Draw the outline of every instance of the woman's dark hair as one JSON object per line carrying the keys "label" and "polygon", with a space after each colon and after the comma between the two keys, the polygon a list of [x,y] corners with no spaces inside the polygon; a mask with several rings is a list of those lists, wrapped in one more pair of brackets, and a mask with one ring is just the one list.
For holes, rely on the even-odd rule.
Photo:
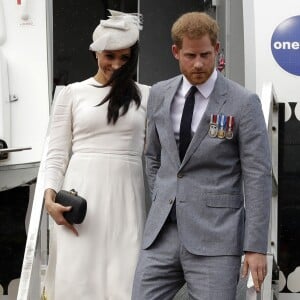
{"label": "woman's dark hair", "polygon": [[[134,80],[136,73],[138,60],[138,56],[139,46],[137,41],[131,48],[131,53],[128,61],[122,66],[114,72],[108,82],[104,85],[100,86],[100,88],[105,87],[111,85],[111,90],[106,96],[97,106],[101,105],[108,101],[108,109],[107,118],[108,124],[111,123],[115,124],[120,116],[122,116],[126,114],[129,108],[131,101],[135,102],[138,108],[141,103],[141,95],[139,90]],[[122,109],[121,113],[120,111],[121,107]]]}

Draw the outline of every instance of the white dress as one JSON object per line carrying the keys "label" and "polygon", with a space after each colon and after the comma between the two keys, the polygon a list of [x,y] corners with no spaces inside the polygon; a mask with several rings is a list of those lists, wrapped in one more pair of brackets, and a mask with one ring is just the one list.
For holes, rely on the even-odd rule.
{"label": "white dress", "polygon": [[57,98],[52,116],[49,145],[46,163],[46,177],[45,188],[51,188],[58,191],[62,188],[68,190],[73,188],[83,197],[87,200],[87,214],[83,224],[75,225],[79,233],[78,238],[69,230],[62,226],[55,225],[52,234],[48,272],[46,278],[46,292],[49,300],[64,300],[69,299],[92,300],[130,300],[134,274],[141,242],[145,219],[145,198],[142,159],[144,144],[146,116],[146,106],[149,90],[148,86],[138,84],[142,95],[142,101],[139,108],[132,102],[128,111],[125,115],[120,117],[115,125],[107,125],[107,102],[103,105],[97,106],[109,91],[110,87],[98,88],[92,85],[99,85],[92,77],[84,81],[69,85],[63,89]]}

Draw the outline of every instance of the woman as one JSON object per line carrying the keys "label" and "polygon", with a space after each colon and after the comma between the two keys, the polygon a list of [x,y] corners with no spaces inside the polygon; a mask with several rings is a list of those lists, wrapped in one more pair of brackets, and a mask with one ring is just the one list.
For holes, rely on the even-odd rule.
{"label": "woman", "polygon": [[[111,11],[112,15],[108,20],[102,20],[94,32],[90,50],[94,51],[98,62],[98,71],[96,75],[82,82],[70,84],[61,91],[55,103],[50,130],[49,146],[46,163],[46,173],[45,206],[49,214],[55,221],[45,286],[45,293],[49,300],[79,299],[94,300],[108,299],[113,300],[127,300],[131,298],[132,283],[145,220],[144,186],[142,164],[142,155],[144,144],[146,109],[146,103],[148,96],[148,87],[134,82],[133,78],[137,66],[139,26],[137,16]],[[65,220],[63,213],[71,209],[55,203],[55,195],[61,189],[67,190],[74,189],[87,200],[87,212],[85,220],[79,225],[72,225]]]}

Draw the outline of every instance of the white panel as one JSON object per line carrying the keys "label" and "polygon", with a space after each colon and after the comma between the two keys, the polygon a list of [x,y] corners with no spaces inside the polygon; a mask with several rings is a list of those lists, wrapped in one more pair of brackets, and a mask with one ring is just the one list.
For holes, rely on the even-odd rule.
{"label": "white panel", "polygon": [[0,46],[5,42],[6,38],[6,29],[4,15],[4,10],[2,2],[2,0],[0,0]]}
{"label": "white panel", "polygon": [[[8,64],[9,89],[10,95],[16,96],[18,100],[11,104],[11,147],[19,147],[30,146],[33,150],[13,153],[9,154],[9,160],[5,162],[1,162],[0,165],[22,164],[40,161],[43,144],[46,134],[49,116],[49,100],[47,60],[47,49],[46,4],[45,0],[28,0],[25,2],[21,0],[22,5],[17,5],[17,0],[1,0],[3,1],[7,39],[2,48]],[[27,14],[27,20],[21,18],[25,14]]]}
{"label": "white panel", "polygon": [[254,4],[253,0],[243,0],[243,11],[244,33],[244,50],[245,58],[244,56],[245,62],[245,87],[254,92],[256,92],[256,54],[255,47],[256,49],[255,33],[255,29],[256,25],[254,21]]}
{"label": "white panel", "polygon": [[10,146],[10,107],[9,98],[8,83],[8,79],[7,66],[5,58],[2,51],[1,46],[0,48],[0,139],[4,140],[7,144],[9,148]]}
{"label": "white panel", "polygon": [[[295,101],[299,101],[299,87],[300,77],[289,73],[283,70],[276,62],[273,57],[271,50],[271,38],[276,27],[283,21],[288,18],[296,15],[300,15],[300,9],[299,0],[286,0],[283,5],[282,1],[263,0],[243,0],[244,7],[245,41],[245,53],[246,67],[245,71],[247,84],[251,87],[255,86],[256,93],[260,94],[263,82],[269,81],[273,82],[278,97],[280,102]],[[255,77],[255,85],[253,82]]]}

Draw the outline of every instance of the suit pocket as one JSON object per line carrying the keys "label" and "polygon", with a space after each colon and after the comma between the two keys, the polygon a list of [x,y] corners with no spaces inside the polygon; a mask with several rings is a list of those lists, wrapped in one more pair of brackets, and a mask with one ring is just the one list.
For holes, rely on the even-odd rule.
{"label": "suit pocket", "polygon": [[209,194],[211,195],[207,195],[206,201],[206,205],[209,207],[222,208],[236,208],[236,209],[240,208],[243,204],[243,199],[242,195],[237,195],[223,194],[215,195]]}

